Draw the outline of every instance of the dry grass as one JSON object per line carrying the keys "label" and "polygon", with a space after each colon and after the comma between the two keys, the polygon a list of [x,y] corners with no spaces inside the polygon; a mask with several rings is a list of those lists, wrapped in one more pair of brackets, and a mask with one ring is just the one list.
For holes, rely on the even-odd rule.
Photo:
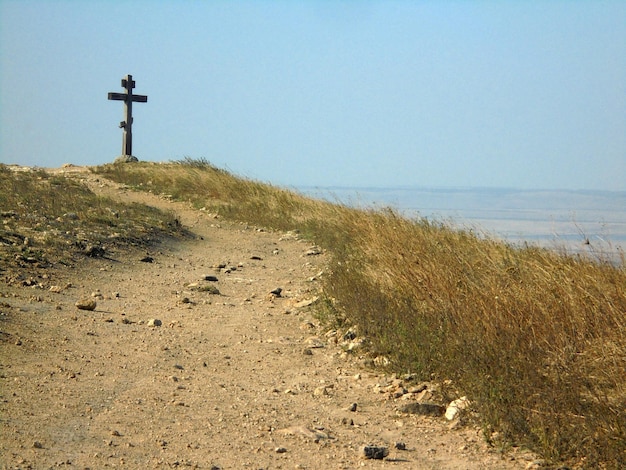
{"label": "dry grass", "polygon": [[113,250],[149,245],[165,235],[179,235],[183,232],[174,217],[149,207],[135,204],[125,205],[97,196],[77,180],[51,175],[42,170],[14,171],[0,164],[0,273],[8,282],[25,281],[40,270],[56,264],[69,265],[84,256],[110,256]]}
{"label": "dry grass", "polygon": [[378,352],[391,358],[396,370],[450,380],[459,393],[470,396],[488,431],[497,430],[505,441],[522,442],[554,461],[565,459],[583,463],[592,468],[603,463],[616,468],[626,466],[626,273],[624,269],[575,257],[564,256],[537,248],[518,249],[425,221],[410,221],[384,210],[347,223],[355,226],[353,242],[357,254],[337,261],[327,285],[328,294],[337,299],[338,308],[369,337],[373,339]]}
{"label": "dry grass", "polygon": [[362,211],[311,199],[265,184],[234,177],[202,160],[188,160],[172,164],[109,165],[95,170],[109,177],[139,188],[172,195],[231,218],[281,230],[296,229],[330,251],[333,259],[324,283],[326,313],[357,326],[360,333],[368,337],[373,353],[388,356],[393,371],[417,373],[421,378],[447,381],[451,396],[468,395],[489,439],[497,431],[500,443],[513,442],[529,446],[552,462],[565,462],[587,468],[626,468],[626,267],[532,247],[518,248],[425,220],[407,220],[391,210]]}

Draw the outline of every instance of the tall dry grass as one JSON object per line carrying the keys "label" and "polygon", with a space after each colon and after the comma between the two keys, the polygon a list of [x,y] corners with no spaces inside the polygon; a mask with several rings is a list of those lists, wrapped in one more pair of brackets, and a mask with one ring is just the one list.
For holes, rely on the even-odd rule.
{"label": "tall dry grass", "polygon": [[553,461],[568,460],[593,468],[603,464],[616,468],[626,467],[626,272],[621,268],[573,256],[565,256],[538,248],[516,248],[423,220],[410,221],[391,211],[378,211],[344,222],[343,226],[353,225],[351,254],[335,261],[325,291],[337,301],[338,309],[372,339],[377,352],[390,357],[396,370],[452,381],[453,386],[471,399],[487,430],[497,430],[505,440],[522,442]]}
{"label": "tall dry grass", "polygon": [[211,208],[222,215],[255,224],[283,230],[297,229],[330,251],[332,260],[324,284],[326,313],[358,326],[359,333],[368,336],[373,353],[387,355],[393,371],[417,373],[421,378],[445,381],[452,392],[468,396],[484,427],[486,436],[497,430],[501,442],[523,443],[553,462],[565,462],[586,468],[626,468],[626,267],[531,247],[519,248],[449,228],[445,224],[422,219],[408,220],[392,210],[358,210],[310,199],[276,187],[236,177],[201,160],[188,160],[168,165],[111,165],[95,170],[133,186],[168,194]]}

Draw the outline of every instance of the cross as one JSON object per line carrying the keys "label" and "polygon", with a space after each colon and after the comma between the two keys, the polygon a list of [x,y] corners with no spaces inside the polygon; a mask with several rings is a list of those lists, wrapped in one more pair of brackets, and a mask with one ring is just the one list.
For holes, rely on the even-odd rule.
{"label": "cross", "polygon": [[120,123],[119,127],[123,129],[122,156],[132,156],[132,125],[133,121],[132,114],[132,102],[147,102],[148,97],[145,95],[133,95],[132,91],[135,86],[135,82],[132,78],[132,75],[126,75],[126,77],[121,80],[121,86],[126,89],[126,93],[118,93],[112,92],[108,93],[108,99],[113,100],[124,101],[125,120]]}

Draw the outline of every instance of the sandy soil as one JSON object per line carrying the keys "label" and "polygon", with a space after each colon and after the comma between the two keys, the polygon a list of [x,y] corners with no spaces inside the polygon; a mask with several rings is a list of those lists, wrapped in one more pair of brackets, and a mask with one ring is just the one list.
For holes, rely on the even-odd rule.
{"label": "sandy soil", "polygon": [[[437,469],[520,469],[533,465],[532,455],[515,449],[504,456],[484,443],[479,429],[433,417],[401,413],[399,409],[418,396],[414,392],[393,399],[393,392],[401,383],[393,377],[364,367],[360,353],[346,354],[339,335],[322,327],[311,312],[325,265],[325,254],[308,255],[311,245],[294,234],[270,232],[224,221],[202,211],[154,196],[127,191],[115,184],[76,168],[64,171],[87,182],[94,191],[130,201],[137,201],[174,211],[195,237],[185,242],[164,242],[149,252],[114,253],[110,259],[91,259],[75,269],[51,272],[42,283],[45,288],[0,286],[0,468],[157,468],[186,467],[206,469],[328,469],[372,468]],[[383,460],[364,459],[363,446],[371,444],[388,447],[389,455]],[[84,297],[98,302],[95,311],[78,310],[74,304]],[[205,286],[217,287],[219,295],[205,290]],[[161,326],[149,326],[150,319],[160,320]],[[280,286],[281,296],[269,293]],[[206,281],[205,276],[215,276],[218,281]],[[139,261],[148,254],[153,262]]]}

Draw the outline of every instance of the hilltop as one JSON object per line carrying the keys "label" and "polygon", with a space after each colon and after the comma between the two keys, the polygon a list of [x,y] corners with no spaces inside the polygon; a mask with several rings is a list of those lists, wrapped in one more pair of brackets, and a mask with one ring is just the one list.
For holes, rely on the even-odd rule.
{"label": "hilltop", "polygon": [[[400,468],[501,469],[526,468],[535,461],[531,454],[514,448],[503,454],[483,440],[481,428],[455,420],[403,412],[407,404],[421,402],[445,403],[436,384],[375,370],[353,329],[328,327],[314,313],[320,298],[320,283],[328,271],[328,253],[294,231],[288,232],[226,220],[216,214],[170,198],[133,190],[80,167],[52,170],[41,181],[66,177],[90,190],[106,206],[101,210],[117,214],[104,242],[94,229],[91,240],[55,255],[54,246],[38,251],[34,231],[17,265],[4,261],[1,305],[2,417],[0,452],[3,468],[37,468],[59,466],[82,468],[120,467],[263,468],[379,468],[393,465]],[[143,237],[128,238],[118,228],[130,204],[149,206],[152,216],[165,222],[158,231],[144,231]],[[26,219],[3,206],[5,225],[24,246]],[[364,459],[363,445],[385,446],[390,454],[382,461]],[[95,310],[78,310],[76,303],[84,298],[96,301]],[[77,227],[84,216],[80,211],[65,216]],[[47,217],[39,213],[38,224]]]}

